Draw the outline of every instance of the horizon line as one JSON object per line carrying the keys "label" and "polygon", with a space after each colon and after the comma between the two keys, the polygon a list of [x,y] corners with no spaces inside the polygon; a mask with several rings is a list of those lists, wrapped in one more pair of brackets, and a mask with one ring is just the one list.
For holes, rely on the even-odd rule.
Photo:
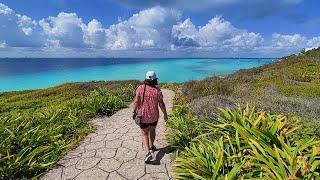
{"label": "horizon line", "polygon": [[0,59],[279,59],[283,57],[281,57],[0,57]]}

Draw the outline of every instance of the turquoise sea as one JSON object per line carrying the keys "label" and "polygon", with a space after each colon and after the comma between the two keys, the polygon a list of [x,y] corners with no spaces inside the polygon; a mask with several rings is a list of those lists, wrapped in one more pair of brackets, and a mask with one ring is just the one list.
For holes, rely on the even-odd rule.
{"label": "turquoise sea", "polygon": [[122,58],[120,59],[112,58],[38,58],[6,58],[0,60],[0,92],[45,88],[68,82],[88,81],[97,80],[125,80],[132,79],[143,80],[146,71],[151,70],[156,71],[160,82],[184,82],[190,80],[202,79],[211,76],[228,74],[236,71],[242,69],[257,67],[275,60],[270,58],[234,58],[180,59],[128,59]]}

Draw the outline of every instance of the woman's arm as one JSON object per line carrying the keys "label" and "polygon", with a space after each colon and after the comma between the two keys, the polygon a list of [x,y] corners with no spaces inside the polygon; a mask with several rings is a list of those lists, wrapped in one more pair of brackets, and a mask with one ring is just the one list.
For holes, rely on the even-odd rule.
{"label": "woman's arm", "polygon": [[159,103],[159,105],[164,115],[164,120],[167,121],[168,119],[168,117],[165,104],[162,98]]}
{"label": "woman's arm", "polygon": [[133,119],[135,115],[138,107],[140,106],[140,101],[141,103],[140,99],[140,95],[139,97],[138,94],[136,94],[135,99],[133,103]]}

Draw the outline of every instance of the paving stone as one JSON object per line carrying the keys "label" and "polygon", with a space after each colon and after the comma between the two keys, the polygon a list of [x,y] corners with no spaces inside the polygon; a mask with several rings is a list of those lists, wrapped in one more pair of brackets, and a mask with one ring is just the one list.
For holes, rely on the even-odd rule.
{"label": "paving stone", "polygon": [[[153,165],[145,165],[144,161],[145,153],[141,145],[140,129],[134,122],[128,114],[131,114],[132,107],[130,107],[119,111],[111,117],[96,118],[91,121],[97,126],[96,131],[84,139],[78,147],[67,154],[58,164],[62,165],[51,170],[46,174],[41,177],[41,179],[71,179],[84,179],[88,180],[95,179],[109,179],[113,180],[132,179],[173,179],[172,168],[172,159],[170,155],[162,152],[158,156]],[[157,129],[157,137],[155,143],[157,147],[166,147],[167,143],[165,137],[165,133],[169,133],[170,129],[164,127],[163,123],[159,123]],[[168,112],[170,112],[172,105],[172,99],[173,95],[172,91],[163,90],[164,100],[167,104]],[[164,115],[160,115],[162,119]],[[155,155],[157,156],[158,151]]]}
{"label": "paving stone", "polygon": [[127,132],[130,133],[139,133],[140,135],[140,129],[137,127],[139,126],[135,127],[131,127],[129,131]]}
{"label": "paving stone", "polygon": [[78,154],[69,154],[71,153],[67,154],[64,158],[63,156],[63,159],[72,159],[76,158],[81,157],[81,154],[76,153]]}
{"label": "paving stone", "polygon": [[141,142],[137,142],[133,140],[124,140],[122,143],[122,147],[124,147],[128,149],[137,150],[142,150],[142,144]]}
{"label": "paving stone", "polygon": [[107,136],[103,139],[106,141],[111,141],[119,138],[124,134],[107,134]]}
{"label": "paving stone", "polygon": [[90,141],[90,137],[86,137],[81,143],[81,147],[82,145],[83,147],[88,144],[90,144],[91,140]]}
{"label": "paving stone", "polygon": [[166,166],[167,172],[170,178],[173,178],[174,176],[172,166],[172,164],[166,164]]}
{"label": "paving stone", "polygon": [[92,149],[94,150],[88,150],[80,156],[82,157],[80,158],[85,158],[94,157],[96,153],[96,150]]}
{"label": "paving stone", "polygon": [[135,157],[137,153],[137,151],[135,151],[125,148],[122,147],[118,148],[116,155],[114,158],[121,162],[125,162],[135,158]]}
{"label": "paving stone", "polygon": [[122,140],[132,140],[135,139],[131,136],[127,136],[129,135],[125,134],[119,138]]}
{"label": "paving stone", "polygon": [[116,172],[111,172],[113,173],[110,173],[108,178],[106,179],[109,180],[127,180],[121,176]]}
{"label": "paving stone", "polygon": [[142,160],[144,160],[146,155],[146,152],[143,150],[139,150],[135,158]]}
{"label": "paving stone", "polygon": [[106,135],[99,135],[95,134],[97,135],[91,137],[91,142],[96,142],[104,140],[104,137],[105,139]]}
{"label": "paving stone", "polygon": [[62,178],[60,179],[64,180],[68,180],[72,179],[78,175],[80,173],[81,173],[82,170],[79,170],[75,168],[75,165],[74,165],[72,166],[71,166],[63,168]]}
{"label": "paving stone", "polygon": [[76,176],[75,180],[99,180],[106,179],[108,177],[109,173],[103,171],[103,170],[96,168],[90,168],[92,169],[85,170],[82,172],[77,176]]}
{"label": "paving stone", "polygon": [[95,124],[100,125],[100,122],[101,124],[104,120],[104,119],[100,117],[95,117],[97,118],[94,118],[90,121]]}
{"label": "paving stone", "polygon": [[115,139],[117,140],[107,141],[105,143],[105,147],[108,148],[117,148],[121,147],[122,141],[123,140],[121,140]]}
{"label": "paving stone", "polygon": [[116,152],[117,149],[105,148],[101,148],[103,149],[98,149],[95,155],[95,157],[102,158],[111,158],[115,156]]}
{"label": "paving stone", "polygon": [[60,166],[59,166],[55,168],[50,170],[48,173],[41,177],[41,179],[46,180],[54,180],[61,179],[62,173],[62,169],[64,169]]}
{"label": "paving stone", "polygon": [[80,159],[76,165],[76,168],[82,170],[91,168],[95,166],[101,159],[101,158],[92,157],[90,158],[86,158]]}
{"label": "paving stone", "polygon": [[113,132],[115,133],[124,134],[128,132],[130,130],[126,127],[122,127]]}
{"label": "paving stone", "polygon": [[125,134],[125,135],[133,137],[139,137],[140,139],[141,135],[140,131],[138,132],[129,132]]}
{"label": "paving stone", "polygon": [[150,164],[146,165],[146,173],[152,174],[153,173],[166,173],[167,171],[165,165],[166,164],[155,165]]}
{"label": "paving stone", "polygon": [[111,172],[116,170],[120,168],[121,164],[120,162],[115,159],[111,158],[112,159],[103,159],[98,163],[97,167],[101,169],[102,169],[107,172]]}
{"label": "paving stone", "polygon": [[101,128],[97,129],[95,133],[100,135],[104,135],[113,133],[115,130],[111,128],[109,128],[108,126],[104,128]]}
{"label": "paving stone", "polygon": [[168,175],[165,173],[154,173],[150,174],[146,174],[142,177],[138,179],[141,180],[149,180],[153,179],[158,180],[166,180],[170,179]]}
{"label": "paving stone", "polygon": [[119,118],[121,119],[123,117],[114,117],[114,119],[113,119],[115,123],[111,125],[113,126],[111,126],[112,128],[117,130],[118,129],[123,128],[127,125],[123,122],[119,124],[119,121],[116,120]]}
{"label": "paving stone", "polygon": [[137,151],[134,151],[121,147],[119,148],[118,148],[115,158],[116,159],[121,162],[125,162],[135,158],[135,157],[137,153]]}
{"label": "paving stone", "polygon": [[120,168],[117,171],[120,175],[128,179],[137,179],[141,177],[145,174],[145,165],[144,161],[142,161],[138,159],[133,159],[135,160],[132,160],[122,164]]}
{"label": "paving stone", "polygon": [[80,157],[76,157],[74,158],[64,159],[60,160],[57,164],[65,167],[71,166],[76,164],[80,159]]}
{"label": "paving stone", "polygon": [[142,142],[142,141],[140,136],[136,136],[138,137],[134,137],[134,140],[138,142]]}
{"label": "paving stone", "polygon": [[76,148],[72,150],[68,153],[68,156],[71,157],[80,156],[83,152],[84,154],[85,150],[84,145],[81,145]]}
{"label": "paving stone", "polygon": [[104,148],[105,146],[105,142],[104,141],[101,141],[97,142],[93,142],[85,146],[85,148],[86,150],[90,150]]}

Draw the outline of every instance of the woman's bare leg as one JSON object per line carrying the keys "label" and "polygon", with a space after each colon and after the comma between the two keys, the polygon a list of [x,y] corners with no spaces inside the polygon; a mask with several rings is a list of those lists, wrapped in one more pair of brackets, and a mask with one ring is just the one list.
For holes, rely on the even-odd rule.
{"label": "woman's bare leg", "polygon": [[144,148],[145,151],[148,152],[150,151],[149,136],[149,127],[147,128],[141,129],[141,135]]}
{"label": "woman's bare leg", "polygon": [[156,130],[155,132],[156,126],[149,126],[149,138],[150,136],[149,141],[149,143],[150,149],[151,147],[154,143],[156,135]]}

